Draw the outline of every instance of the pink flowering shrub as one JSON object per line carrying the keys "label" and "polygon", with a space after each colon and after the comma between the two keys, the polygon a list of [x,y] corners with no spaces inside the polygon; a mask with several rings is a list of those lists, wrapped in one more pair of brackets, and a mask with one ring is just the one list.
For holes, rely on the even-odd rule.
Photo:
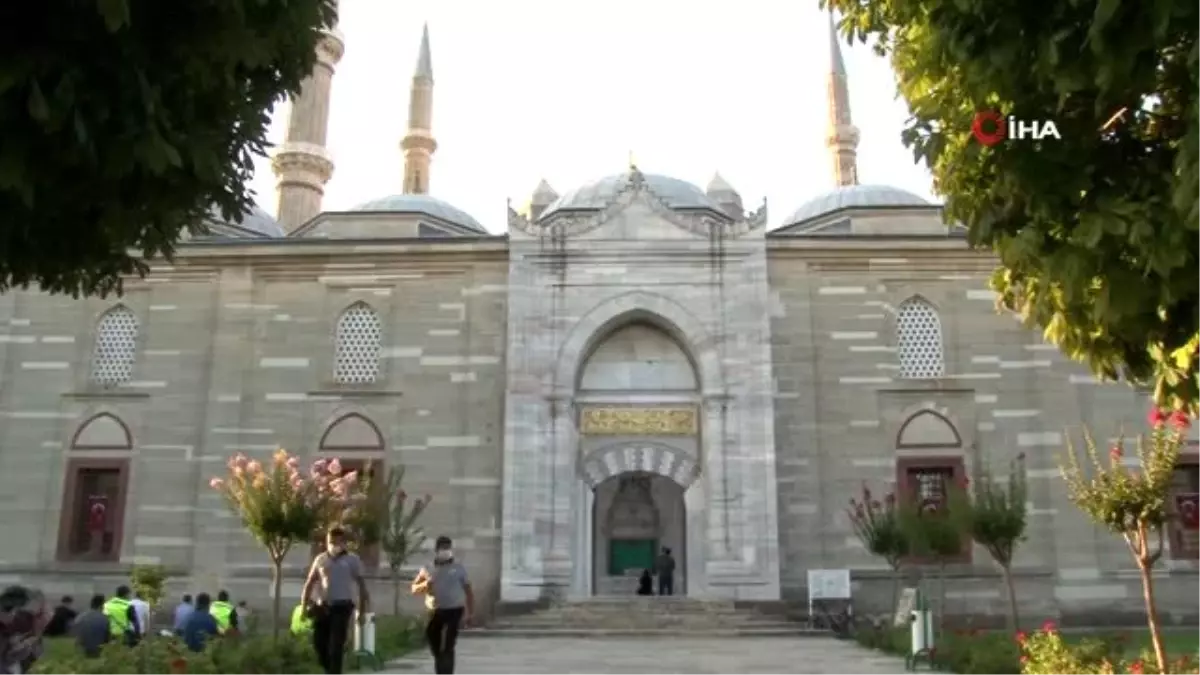
{"label": "pink flowering shrub", "polygon": [[1107,463],[1102,461],[1093,437],[1085,432],[1086,451],[1090,461],[1090,470],[1083,470],[1073,447],[1068,443],[1067,461],[1061,468],[1070,500],[1095,522],[1124,539],[1140,572],[1148,624],[1157,672],[1166,672],[1167,665],[1155,606],[1153,568],[1163,554],[1170,485],[1191,419],[1182,412],[1166,413],[1155,408],[1149,415],[1150,437],[1139,437],[1137,443],[1138,469],[1132,470],[1125,465],[1123,439],[1110,449]]}
{"label": "pink flowering shrub", "polygon": [[228,459],[226,477],[214,477],[210,482],[211,487],[221,494],[229,508],[238,515],[247,531],[266,549],[272,565],[274,602],[273,609],[273,626],[277,634],[280,625],[281,605],[282,564],[288,552],[299,542],[307,543],[319,532],[342,520],[358,498],[358,476],[353,472],[343,473],[338,461],[317,460],[305,472],[297,458],[280,449],[267,464],[253,460],[240,453]]}
{"label": "pink flowering shrub", "polygon": [[1086,638],[1073,643],[1066,642],[1053,621],[1046,621],[1040,630],[1030,635],[1016,633],[1021,653],[1019,659],[1022,673],[1032,675],[1062,674],[1067,675],[1098,674],[1102,675],[1125,674],[1142,675],[1148,671],[1174,674],[1199,673],[1196,659],[1188,655],[1180,655],[1165,663],[1161,670],[1153,666],[1155,657],[1151,652],[1132,658],[1126,656],[1126,641],[1122,638],[1114,639]]}
{"label": "pink flowering shrub", "polygon": [[861,499],[850,498],[847,514],[856,535],[866,550],[873,555],[883,559],[891,568],[893,575],[893,614],[899,599],[900,567],[903,559],[910,553],[909,539],[903,528],[894,493],[888,493],[881,501],[874,497],[864,482],[861,492]]}

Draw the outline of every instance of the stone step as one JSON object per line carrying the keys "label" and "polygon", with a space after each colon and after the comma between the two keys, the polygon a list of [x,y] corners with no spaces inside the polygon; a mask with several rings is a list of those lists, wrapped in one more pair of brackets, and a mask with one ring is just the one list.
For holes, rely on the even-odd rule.
{"label": "stone step", "polygon": [[535,638],[590,638],[613,637],[642,637],[647,638],[670,637],[714,638],[760,637],[829,637],[829,631],[813,630],[798,626],[784,628],[774,627],[757,628],[699,629],[641,629],[619,628],[568,628],[546,629],[498,628],[473,628],[461,633],[464,637]]}
{"label": "stone step", "polygon": [[731,623],[678,623],[672,624],[631,622],[617,623],[565,624],[560,622],[538,621],[525,621],[521,622],[500,622],[487,625],[487,629],[506,630],[541,631],[570,630],[592,630],[657,631],[680,631],[691,632],[711,630],[730,630],[734,631],[749,630],[773,630],[788,631],[804,628],[799,625],[786,622],[758,621],[750,621]]}

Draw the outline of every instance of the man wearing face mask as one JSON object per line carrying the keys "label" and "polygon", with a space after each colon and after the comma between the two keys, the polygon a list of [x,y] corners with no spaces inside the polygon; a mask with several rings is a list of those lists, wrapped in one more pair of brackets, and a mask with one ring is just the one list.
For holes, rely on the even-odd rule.
{"label": "man wearing face mask", "polygon": [[474,607],[474,597],[465,568],[455,560],[450,537],[439,536],[435,544],[435,559],[432,566],[422,568],[410,587],[414,595],[424,594],[426,606],[431,610],[425,633],[434,661],[436,674],[453,674],[455,664],[455,647],[459,629],[469,623]]}
{"label": "man wearing face mask", "polygon": [[[326,673],[341,673],[345,648],[356,606],[354,601],[357,596],[360,617],[369,611],[369,593],[363,576],[361,559],[346,548],[346,534],[342,528],[334,527],[327,532],[326,551],[318,555],[313,562],[302,590],[301,603],[308,608],[312,621],[313,644],[319,662]],[[313,602],[313,595],[319,586],[319,602]]]}

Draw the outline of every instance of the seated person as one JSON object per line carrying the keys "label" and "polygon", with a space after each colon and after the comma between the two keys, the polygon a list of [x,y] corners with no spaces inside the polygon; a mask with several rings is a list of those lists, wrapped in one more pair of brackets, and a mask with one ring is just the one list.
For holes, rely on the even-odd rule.
{"label": "seated person", "polygon": [[203,651],[206,643],[209,638],[217,636],[221,634],[217,619],[211,614],[211,597],[206,593],[201,593],[196,596],[194,609],[184,625],[182,637],[190,650],[196,652]]}
{"label": "seated person", "polygon": [[651,573],[649,569],[644,569],[638,580],[637,596],[649,596],[654,595],[653,588],[653,581]]}

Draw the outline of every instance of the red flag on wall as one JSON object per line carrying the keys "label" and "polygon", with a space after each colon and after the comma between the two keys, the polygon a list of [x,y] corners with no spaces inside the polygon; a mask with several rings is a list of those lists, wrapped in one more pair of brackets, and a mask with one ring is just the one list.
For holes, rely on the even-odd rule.
{"label": "red flag on wall", "polygon": [[95,533],[102,532],[107,529],[108,517],[108,497],[100,495],[94,495],[88,497],[88,531]]}

